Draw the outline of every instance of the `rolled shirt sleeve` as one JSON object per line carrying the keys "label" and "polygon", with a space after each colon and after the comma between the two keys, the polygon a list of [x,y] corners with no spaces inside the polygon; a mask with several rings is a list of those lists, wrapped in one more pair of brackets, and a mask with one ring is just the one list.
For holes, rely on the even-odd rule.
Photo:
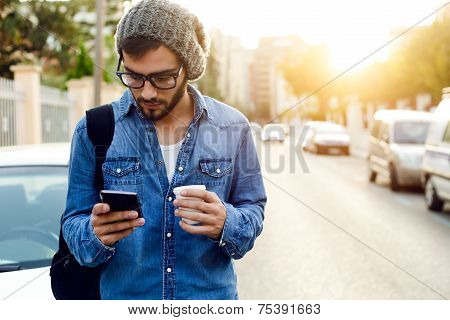
{"label": "rolled shirt sleeve", "polygon": [[253,248],[255,240],[261,233],[263,228],[264,210],[267,200],[259,162],[255,146],[249,125],[247,124],[245,129],[240,147],[235,159],[234,170],[230,195],[227,201],[222,201],[226,209],[227,214],[219,244],[223,249],[229,255],[234,259],[240,259],[249,251]]}

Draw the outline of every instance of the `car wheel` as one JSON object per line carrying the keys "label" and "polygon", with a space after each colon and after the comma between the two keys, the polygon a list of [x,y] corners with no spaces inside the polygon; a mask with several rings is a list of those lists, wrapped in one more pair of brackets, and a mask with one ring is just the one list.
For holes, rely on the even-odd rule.
{"label": "car wheel", "polygon": [[374,182],[376,181],[377,173],[371,169],[369,167],[369,180],[370,182]]}
{"label": "car wheel", "polygon": [[395,168],[394,165],[391,164],[390,167],[390,189],[393,191],[397,191],[401,188],[400,187],[398,180],[398,176]]}
{"label": "car wheel", "polygon": [[444,203],[438,196],[436,192],[435,188],[431,181],[431,178],[429,178],[426,183],[425,188],[425,201],[427,206],[430,210],[438,212],[442,211]]}

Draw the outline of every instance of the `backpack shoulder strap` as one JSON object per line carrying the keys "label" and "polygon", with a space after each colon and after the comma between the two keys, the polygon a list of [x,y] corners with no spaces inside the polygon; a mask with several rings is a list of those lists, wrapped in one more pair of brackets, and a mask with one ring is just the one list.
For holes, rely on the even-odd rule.
{"label": "backpack shoulder strap", "polygon": [[111,104],[107,104],[86,111],[87,133],[89,138],[94,146],[96,160],[95,163],[96,167],[95,180],[95,184],[98,190],[103,189],[103,182],[102,165],[105,159],[107,151],[113,139],[115,127],[115,124],[113,108]]}

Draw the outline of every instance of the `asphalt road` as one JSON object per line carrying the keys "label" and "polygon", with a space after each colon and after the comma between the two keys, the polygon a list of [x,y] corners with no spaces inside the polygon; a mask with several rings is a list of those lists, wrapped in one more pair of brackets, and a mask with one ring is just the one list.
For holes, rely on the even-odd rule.
{"label": "asphalt road", "polygon": [[450,211],[448,207],[444,213],[430,213],[425,206],[422,193],[418,190],[406,190],[396,193],[391,192],[386,181],[379,181],[375,184],[368,183],[366,162],[363,158],[352,156],[330,156],[307,154],[303,155],[310,173],[304,171],[298,158],[293,168],[289,168],[294,162],[287,141],[282,144],[273,142],[264,144],[260,156],[268,199],[263,234],[257,239],[254,249],[236,263],[240,299],[450,299]]}

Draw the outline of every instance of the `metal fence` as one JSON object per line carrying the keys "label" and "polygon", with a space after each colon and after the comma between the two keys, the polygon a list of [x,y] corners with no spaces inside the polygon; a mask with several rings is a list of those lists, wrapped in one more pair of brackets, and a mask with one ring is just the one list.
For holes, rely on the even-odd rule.
{"label": "metal fence", "polygon": [[17,119],[18,109],[20,105],[20,100],[23,99],[23,94],[17,91],[15,87],[14,81],[7,79],[0,78],[0,146],[6,146],[15,145],[17,142],[17,137],[19,128],[17,128]]}
{"label": "metal fence", "polygon": [[42,143],[51,142],[66,142],[70,140],[69,131],[69,111],[72,104],[69,99],[66,92],[54,88],[43,86],[41,86],[41,90],[42,134]]}

